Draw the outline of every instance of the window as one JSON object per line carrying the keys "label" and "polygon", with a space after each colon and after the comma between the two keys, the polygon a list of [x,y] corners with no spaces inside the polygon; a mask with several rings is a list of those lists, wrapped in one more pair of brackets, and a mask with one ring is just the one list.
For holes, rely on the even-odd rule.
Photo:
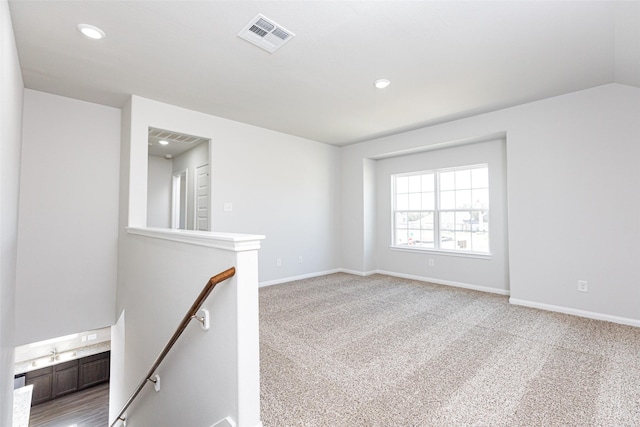
{"label": "window", "polygon": [[452,169],[437,170],[406,174],[392,175],[393,201],[393,246],[404,248],[441,250],[468,253],[489,253],[489,203],[488,166],[484,164]]}

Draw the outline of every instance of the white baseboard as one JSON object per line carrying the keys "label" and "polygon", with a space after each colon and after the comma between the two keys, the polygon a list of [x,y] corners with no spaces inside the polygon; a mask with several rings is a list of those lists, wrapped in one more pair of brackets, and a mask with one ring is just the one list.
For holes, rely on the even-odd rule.
{"label": "white baseboard", "polygon": [[259,287],[264,287],[279,284],[300,280],[332,274],[337,273],[343,271],[340,269],[329,270],[325,271],[312,273],[301,275],[288,277],[259,283]]}
{"label": "white baseboard", "polygon": [[586,318],[598,320],[602,320],[630,326],[640,327],[640,320],[594,312],[560,306],[553,305],[531,301],[512,298],[508,299],[511,304],[550,311],[573,315]]}
{"label": "white baseboard", "polygon": [[367,271],[365,272],[341,268],[330,270],[302,275],[289,277],[260,283],[258,287],[263,287],[316,277],[332,274],[340,272],[354,275],[362,277],[367,277],[376,274],[381,274],[391,276],[426,282],[455,287],[503,295],[509,295],[509,291],[505,290],[476,285],[459,282],[449,281],[438,279],[380,270]]}
{"label": "white baseboard", "polygon": [[[375,274],[381,274],[391,276],[455,287],[502,295],[509,296],[511,291],[459,282],[438,279],[382,270],[369,271],[365,272],[341,268],[296,276],[260,283],[259,286],[261,287],[332,274],[341,272],[362,277],[366,277]],[[573,315],[580,317],[606,321],[636,327],[640,327],[640,320],[612,315],[553,305],[520,299],[510,298],[509,303],[516,305]],[[223,425],[219,427],[227,427]]]}
{"label": "white baseboard", "polygon": [[381,270],[377,270],[377,273],[390,276],[404,278],[412,280],[420,281],[443,285],[467,289],[490,293],[509,296],[509,290],[494,288],[459,282],[458,282],[426,277],[393,272]]}
{"label": "white baseboard", "polygon": [[337,271],[349,274],[358,276],[365,277],[378,273],[378,271],[376,270],[365,272],[347,269],[341,268]]}
{"label": "white baseboard", "polygon": [[212,425],[211,427],[236,427],[236,424],[234,420],[230,417],[226,417]]}

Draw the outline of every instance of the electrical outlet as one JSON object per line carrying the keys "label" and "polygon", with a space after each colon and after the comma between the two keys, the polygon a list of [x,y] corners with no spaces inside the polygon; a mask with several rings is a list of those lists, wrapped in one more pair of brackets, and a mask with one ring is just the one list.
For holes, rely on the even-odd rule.
{"label": "electrical outlet", "polygon": [[578,280],[578,291],[583,292],[588,292],[588,282],[583,280]]}
{"label": "electrical outlet", "polygon": [[282,266],[282,262],[281,258],[277,258],[276,261],[276,267],[280,267]]}
{"label": "electrical outlet", "polygon": [[303,258],[304,257],[300,256],[298,258],[298,263],[301,264],[303,263]]}
{"label": "electrical outlet", "polygon": [[428,262],[428,266],[430,267],[434,267],[434,259],[429,259]]}
{"label": "electrical outlet", "polygon": [[233,211],[233,207],[232,203],[226,202],[228,203],[224,203],[223,209],[225,212],[229,212]]}

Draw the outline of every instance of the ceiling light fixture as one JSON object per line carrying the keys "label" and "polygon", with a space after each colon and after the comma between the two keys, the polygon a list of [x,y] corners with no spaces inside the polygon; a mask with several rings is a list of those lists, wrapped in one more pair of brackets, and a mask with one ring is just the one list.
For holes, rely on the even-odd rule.
{"label": "ceiling light fixture", "polygon": [[77,27],[80,32],[85,36],[89,38],[97,40],[101,39],[105,37],[105,32],[99,28],[91,25],[85,24],[79,24]]}
{"label": "ceiling light fixture", "polygon": [[169,143],[168,141],[164,140],[160,140],[159,143],[161,145],[168,145]]}
{"label": "ceiling light fixture", "polygon": [[374,86],[379,89],[383,89],[389,86],[390,85],[390,81],[387,79],[379,79],[374,82]]}

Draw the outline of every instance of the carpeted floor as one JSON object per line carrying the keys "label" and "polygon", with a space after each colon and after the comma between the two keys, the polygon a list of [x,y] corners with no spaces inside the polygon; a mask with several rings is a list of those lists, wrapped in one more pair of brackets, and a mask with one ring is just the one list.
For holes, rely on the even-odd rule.
{"label": "carpeted floor", "polygon": [[510,305],[506,297],[378,275],[365,278],[346,274],[335,274],[260,289],[261,381],[262,421],[266,427],[315,426],[640,426],[640,328],[636,328]]}

